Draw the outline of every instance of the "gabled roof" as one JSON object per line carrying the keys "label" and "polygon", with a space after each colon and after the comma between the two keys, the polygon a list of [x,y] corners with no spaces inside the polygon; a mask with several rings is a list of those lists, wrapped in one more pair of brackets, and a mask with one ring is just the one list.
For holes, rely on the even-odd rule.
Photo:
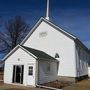
{"label": "gabled roof", "polygon": [[41,17],[34,27],[33,27],[29,33],[21,43],[20,45],[23,45],[32,34],[41,23],[41,22],[45,21],[44,22],[48,24],[54,28],[68,37],[75,41],[75,43],[76,43],[80,45],[89,53],[90,53],[89,49],[75,36],[72,34],[66,31],[60,27],[54,24],[50,21],[42,17]]}
{"label": "gabled roof", "polygon": [[8,53],[2,60],[3,61],[4,61],[10,56],[19,48],[20,48],[26,52],[26,53],[30,54],[33,58],[38,58],[36,57],[32,54],[23,48],[22,46],[18,45]]}
{"label": "gabled roof", "polygon": [[70,33],[64,30],[51,22],[46,19],[42,17],[41,17],[34,27],[33,27],[29,33],[21,43],[20,45],[23,45],[26,41],[36,29],[41,23],[42,21],[43,23],[43,21],[51,26],[60,32],[64,34],[70,38],[72,39],[76,39],[76,37]]}
{"label": "gabled roof", "polygon": [[53,61],[54,60],[59,61],[57,60],[44,52],[34,49],[23,46],[17,45],[14,49],[10,51],[11,52],[7,54],[3,59],[4,62],[9,56],[10,56],[19,48],[20,48],[26,52],[27,53],[34,58],[38,60],[52,60]]}
{"label": "gabled roof", "polygon": [[34,55],[39,59],[50,60],[56,60],[56,59],[44,52],[39,50],[33,49],[25,46],[21,46],[24,48],[28,51]]}

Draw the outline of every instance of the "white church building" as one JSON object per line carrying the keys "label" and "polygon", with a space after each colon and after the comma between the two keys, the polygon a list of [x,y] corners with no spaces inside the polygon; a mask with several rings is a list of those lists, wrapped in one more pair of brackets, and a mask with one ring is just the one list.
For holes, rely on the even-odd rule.
{"label": "white church building", "polygon": [[[50,21],[48,17],[46,18],[42,18],[42,16],[40,19],[32,29],[22,42],[21,44],[16,46],[8,55],[4,57],[5,62],[4,75],[4,83],[13,84],[22,84],[26,86],[29,85],[36,86],[36,85],[45,83],[53,81],[60,78],[61,79],[65,78],[70,79],[74,80],[72,81],[77,81],[88,77],[88,65],[86,61],[88,61],[90,58],[90,54],[88,49],[77,37],[73,35],[61,28],[57,26]],[[48,16],[48,12],[47,15]]]}

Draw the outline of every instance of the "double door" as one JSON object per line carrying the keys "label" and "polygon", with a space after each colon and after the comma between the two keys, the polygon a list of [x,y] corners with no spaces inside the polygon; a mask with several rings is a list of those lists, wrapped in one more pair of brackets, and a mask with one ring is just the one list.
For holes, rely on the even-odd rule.
{"label": "double door", "polygon": [[23,75],[24,69],[24,65],[14,65],[13,68],[13,78],[12,82],[14,83],[18,83],[23,84]]}

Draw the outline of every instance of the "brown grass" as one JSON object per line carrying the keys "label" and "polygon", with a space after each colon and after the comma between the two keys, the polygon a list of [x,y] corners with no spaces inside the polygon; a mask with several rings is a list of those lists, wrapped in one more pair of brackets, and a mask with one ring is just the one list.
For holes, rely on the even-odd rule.
{"label": "brown grass", "polygon": [[84,80],[82,81],[81,81],[77,83],[72,86],[67,87],[62,90],[90,90],[90,80]]}
{"label": "brown grass", "polygon": [[[48,83],[42,84],[45,86],[56,88],[60,88],[58,89],[63,88],[63,90],[90,90],[90,80],[84,80],[79,82],[75,84],[74,84],[70,82],[64,82],[56,81]],[[44,89],[39,89],[27,87],[19,86],[11,85],[3,84],[3,82],[0,82],[0,90],[46,90]],[[0,72],[0,80],[4,79],[3,78],[3,74],[4,73]]]}
{"label": "brown grass", "polygon": [[5,84],[2,82],[0,82],[0,90],[49,90],[47,89],[38,88],[30,87],[23,86],[15,85]]}
{"label": "brown grass", "polygon": [[[52,85],[56,87],[57,89],[57,87],[61,88],[62,87],[66,87],[62,89],[65,90],[90,90],[90,80],[84,80],[82,81],[77,83],[71,86],[67,86],[72,84],[68,83],[68,84],[64,82],[60,82],[60,80],[58,84],[58,81],[53,82],[53,83],[54,84],[50,83],[46,86],[52,86]],[[21,86],[17,86],[13,85],[3,84],[1,81],[0,84],[0,90],[46,90],[44,89],[40,88],[42,89],[37,88],[33,88]],[[45,83],[45,85],[46,85],[46,84]]]}
{"label": "brown grass", "polygon": [[62,82],[57,80],[55,81],[43,84],[45,86],[56,88],[60,89],[71,85],[74,83],[68,82]]}
{"label": "brown grass", "polygon": [[[27,89],[22,89],[14,88],[10,88],[8,89],[2,89],[3,90],[25,90]],[[0,90],[1,90],[1,89],[0,89]]]}

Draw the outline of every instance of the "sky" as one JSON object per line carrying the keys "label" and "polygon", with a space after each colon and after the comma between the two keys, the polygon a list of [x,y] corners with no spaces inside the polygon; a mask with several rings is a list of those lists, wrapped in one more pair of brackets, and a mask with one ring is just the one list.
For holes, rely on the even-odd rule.
{"label": "sky", "polygon": [[[79,38],[90,50],[90,0],[50,0],[50,21],[67,31],[73,34]],[[32,28],[38,20],[42,17],[45,17],[46,11],[46,0],[0,0],[0,25],[3,26],[6,21],[14,17],[15,16],[19,15],[24,17],[24,18],[27,22],[28,23],[29,23]]]}

